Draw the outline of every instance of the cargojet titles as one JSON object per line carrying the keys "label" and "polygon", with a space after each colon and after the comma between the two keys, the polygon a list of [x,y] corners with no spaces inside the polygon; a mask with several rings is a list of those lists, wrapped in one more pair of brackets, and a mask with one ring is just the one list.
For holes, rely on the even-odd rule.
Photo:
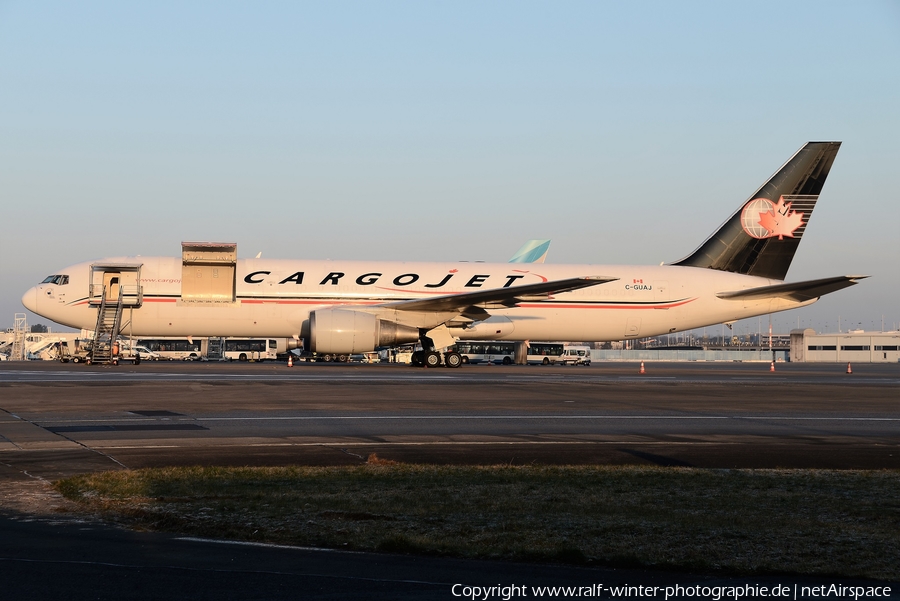
{"label": "cargojet titles", "polygon": [[[389,282],[395,287],[404,287],[418,283],[422,277],[416,273],[403,273],[392,277],[379,272],[371,272],[358,275],[337,271],[331,271],[318,282],[319,286],[344,284],[352,282],[359,286],[369,286]],[[501,288],[508,288],[512,286],[519,280],[525,279],[525,275],[508,274],[503,276],[488,274],[475,274],[468,277],[461,288],[481,288],[488,283],[492,284],[494,280],[503,282]],[[247,284],[260,284],[268,282],[268,277],[272,275],[272,271],[255,271],[246,275],[243,279]],[[445,287],[459,273],[456,269],[450,271],[438,281],[422,284],[425,288],[438,289]],[[303,271],[297,271],[278,281],[278,285],[291,284],[302,285],[307,274]],[[536,276],[545,282],[547,280],[541,276]],[[384,286],[375,286],[382,289]]]}

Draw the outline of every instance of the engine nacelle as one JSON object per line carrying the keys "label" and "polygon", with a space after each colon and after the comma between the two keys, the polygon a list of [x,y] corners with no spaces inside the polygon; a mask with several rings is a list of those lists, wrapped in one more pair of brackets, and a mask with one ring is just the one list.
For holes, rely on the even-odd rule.
{"label": "engine nacelle", "polygon": [[369,352],[383,346],[391,346],[418,341],[419,337],[418,329],[379,319],[374,315],[364,312],[341,309],[319,309],[311,313],[309,319],[309,329],[310,351],[318,353],[347,354]]}

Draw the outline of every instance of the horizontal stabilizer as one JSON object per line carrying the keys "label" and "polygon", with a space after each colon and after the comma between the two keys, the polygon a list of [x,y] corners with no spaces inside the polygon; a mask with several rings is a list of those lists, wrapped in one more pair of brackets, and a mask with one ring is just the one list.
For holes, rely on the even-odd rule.
{"label": "horizontal stabilizer", "polygon": [[455,294],[430,298],[409,300],[382,305],[393,309],[409,311],[430,311],[437,312],[462,311],[470,307],[489,304],[513,307],[519,302],[534,300],[539,297],[546,298],[551,295],[593,286],[617,280],[619,278],[598,276],[589,276],[545,282]]}
{"label": "horizontal stabilizer", "polygon": [[870,276],[842,276],[802,282],[766,286],[731,292],[723,292],[716,295],[720,298],[730,300],[762,299],[769,298],[779,298],[803,302],[818,298],[824,295],[856,284],[860,280]]}

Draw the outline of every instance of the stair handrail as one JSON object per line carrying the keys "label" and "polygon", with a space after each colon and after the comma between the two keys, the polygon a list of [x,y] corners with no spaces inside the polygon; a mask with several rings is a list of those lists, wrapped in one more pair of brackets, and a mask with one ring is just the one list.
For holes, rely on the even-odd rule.
{"label": "stair handrail", "polygon": [[91,359],[93,360],[97,350],[99,347],[99,343],[103,326],[103,321],[106,304],[106,287],[104,284],[102,293],[100,306],[98,309],[98,315],[91,350]]}

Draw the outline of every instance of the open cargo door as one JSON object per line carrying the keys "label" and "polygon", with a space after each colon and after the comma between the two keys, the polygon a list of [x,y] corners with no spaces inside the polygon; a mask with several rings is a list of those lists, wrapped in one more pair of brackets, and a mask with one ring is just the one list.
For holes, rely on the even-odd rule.
{"label": "open cargo door", "polygon": [[182,242],[182,301],[194,303],[235,303],[236,243]]}

